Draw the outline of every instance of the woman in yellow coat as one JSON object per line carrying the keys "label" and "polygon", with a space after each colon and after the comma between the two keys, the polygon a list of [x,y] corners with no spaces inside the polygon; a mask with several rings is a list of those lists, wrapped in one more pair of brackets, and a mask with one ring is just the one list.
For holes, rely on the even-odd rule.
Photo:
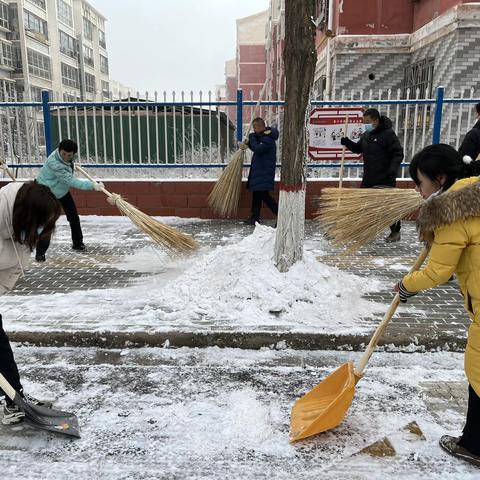
{"label": "woman in yellow coat", "polygon": [[417,190],[427,201],[419,213],[417,228],[421,240],[430,243],[431,248],[427,265],[422,270],[406,275],[396,288],[403,302],[416,293],[447,282],[453,274],[456,274],[467,312],[472,322],[469,328],[465,359],[465,370],[469,385],[469,401],[466,423],[462,436],[457,438],[445,435],[440,440],[441,447],[451,454],[480,467],[480,177],[480,162],[472,162],[468,156],[464,161],[456,150],[446,144],[427,146],[413,158],[410,167],[410,174],[417,186]]}

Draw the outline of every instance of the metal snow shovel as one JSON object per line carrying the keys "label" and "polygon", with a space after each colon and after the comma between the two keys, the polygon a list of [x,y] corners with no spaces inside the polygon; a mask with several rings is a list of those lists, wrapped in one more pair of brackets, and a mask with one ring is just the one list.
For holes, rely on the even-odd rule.
{"label": "metal snow shovel", "polygon": [[[400,302],[399,294],[397,293],[383,319],[377,328],[371,340],[356,369],[351,361],[341,366],[310,391],[295,402],[291,412],[290,441],[292,442],[332,429],[339,425],[345,416],[354,397],[355,386],[362,376],[367,363],[395,312]],[[419,255],[410,272],[419,270],[428,254],[429,249],[425,247]]]}
{"label": "metal snow shovel", "polygon": [[25,414],[25,422],[33,427],[57,433],[80,438],[80,432],[78,420],[75,414],[34,405],[26,401],[15,391],[2,374],[0,374],[0,387],[5,393]]}

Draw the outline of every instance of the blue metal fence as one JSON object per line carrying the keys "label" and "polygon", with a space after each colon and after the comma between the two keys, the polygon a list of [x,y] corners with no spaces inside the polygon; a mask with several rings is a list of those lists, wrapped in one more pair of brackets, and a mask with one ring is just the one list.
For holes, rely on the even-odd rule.
{"label": "blue metal fence", "polygon": [[[71,135],[83,150],[80,154],[82,162],[87,166],[102,168],[172,168],[176,169],[195,168],[224,168],[228,160],[229,154],[235,147],[235,140],[242,141],[247,108],[251,111],[258,103],[254,100],[245,100],[242,90],[238,90],[236,101],[212,101],[210,93],[207,101],[189,101],[166,101],[165,94],[163,102],[144,100],[133,99],[105,102],[52,102],[47,91],[42,92],[41,102],[0,102],[0,135],[4,141],[0,155],[14,168],[35,168],[40,166],[45,155],[51,153],[58,139]],[[451,143],[452,122],[457,124],[457,135],[453,140],[457,146],[460,138],[470,127],[471,111],[463,112],[463,106],[480,102],[470,94],[470,98],[445,98],[445,89],[441,86],[436,89],[435,98],[414,98],[391,98],[391,91],[385,100],[380,93],[375,99],[370,91],[370,98],[344,98],[325,101],[315,100],[311,102],[312,107],[344,106],[383,106],[389,114],[391,107],[395,109],[395,127],[403,142],[407,161],[417,149],[429,143]],[[274,122],[281,123],[284,101],[260,101],[259,107],[270,114]],[[15,149],[15,144],[27,136],[28,144],[38,148],[40,142],[35,137],[44,137],[44,149],[36,151],[34,155],[20,147]],[[330,177],[339,164],[323,163],[308,163],[309,169],[326,171]],[[348,163],[346,167],[357,171],[357,177],[362,163]],[[140,143],[137,155],[131,145],[135,140]],[[124,155],[124,145],[129,143],[130,155]],[[449,114],[444,115],[446,105],[451,105]],[[453,112],[454,105],[459,106],[459,112]],[[186,139],[190,150],[186,156]],[[41,124],[42,136],[36,129]],[[236,126],[231,122],[230,117],[235,118]],[[433,112],[433,123],[429,122]],[[163,142],[161,150],[158,142]]]}

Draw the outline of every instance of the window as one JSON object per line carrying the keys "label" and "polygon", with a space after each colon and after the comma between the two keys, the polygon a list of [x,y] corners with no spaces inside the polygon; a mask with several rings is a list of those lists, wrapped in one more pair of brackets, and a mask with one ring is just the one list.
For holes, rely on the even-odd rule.
{"label": "window", "polygon": [[0,4],[0,26],[7,29],[9,28],[9,15],[8,13],[9,9],[7,4],[1,3]]}
{"label": "window", "polygon": [[104,48],[106,48],[105,32],[104,31],[99,29],[98,31],[99,33],[99,45],[103,47]]}
{"label": "window", "polygon": [[76,40],[72,37],[61,30],[59,30],[59,35],[60,51],[64,54],[76,59]]}
{"label": "window", "polygon": [[[42,100],[42,91],[47,89],[41,87],[31,86],[30,88],[31,96],[31,100],[35,102],[41,102]],[[53,93],[50,89],[49,91],[48,89],[50,101],[53,97]]]}
{"label": "window", "polygon": [[48,33],[47,22],[39,17],[35,15],[27,10],[24,10],[24,26],[26,30],[38,33],[43,36],[45,40],[48,40]]}
{"label": "window", "polygon": [[100,55],[100,69],[101,73],[108,74],[109,72],[108,62],[108,58],[102,55]]}
{"label": "window", "polygon": [[27,57],[29,73],[33,75],[46,79],[51,79],[51,63],[49,57],[29,48],[27,50]]}
{"label": "window", "polygon": [[35,5],[44,10],[46,10],[46,7],[45,0],[29,0],[29,2]]}
{"label": "window", "polygon": [[318,0],[316,1],[315,12],[317,28],[321,28],[323,30],[327,26],[328,18],[328,4],[327,0]]}
{"label": "window", "polygon": [[58,18],[59,20],[69,26],[73,26],[72,13],[72,9],[71,5],[63,0],[58,0],[57,4],[57,8]]}
{"label": "window", "polygon": [[93,30],[94,26],[92,22],[89,20],[85,18],[83,18],[83,30],[85,38],[89,40],[93,40]]}
{"label": "window", "polygon": [[94,60],[93,53],[93,49],[85,45],[83,46],[84,60],[85,64],[93,68],[94,66]]}
{"label": "window", "polygon": [[22,60],[21,53],[20,44],[16,43],[12,45],[13,61],[13,65],[17,72],[17,73],[21,73],[23,70]]}
{"label": "window", "polygon": [[104,97],[109,98],[110,94],[109,82],[107,81],[103,81],[103,79],[101,83],[102,87],[102,93]]}
{"label": "window", "polygon": [[[432,96],[433,86],[434,58],[429,57],[407,66],[404,71],[404,83],[403,98],[407,98],[407,89],[409,89],[409,99],[415,99],[418,90],[420,99]],[[422,108],[418,108],[417,117],[415,118],[414,109],[411,108],[406,122],[407,128],[413,129],[415,124],[419,128],[423,128],[423,122],[424,112]],[[430,126],[431,106],[426,106],[426,128]]]}
{"label": "window", "polygon": [[36,124],[37,126],[37,134],[39,145],[45,145],[46,141],[45,140],[45,134],[44,123],[39,121],[38,120]]}
{"label": "window", "polygon": [[64,93],[63,96],[63,100],[67,102],[71,102],[80,101],[80,97],[77,95],[70,93]]}
{"label": "window", "polygon": [[2,41],[2,48],[1,52],[2,56],[2,65],[13,67],[14,66],[13,59],[13,51],[12,46],[11,44],[3,43]]}
{"label": "window", "polygon": [[75,68],[62,62],[61,64],[62,84],[66,86],[77,88],[79,87],[78,73],[78,69]]}
{"label": "window", "polygon": [[91,93],[95,93],[96,91],[95,76],[88,73],[85,73],[85,86],[86,92]]}

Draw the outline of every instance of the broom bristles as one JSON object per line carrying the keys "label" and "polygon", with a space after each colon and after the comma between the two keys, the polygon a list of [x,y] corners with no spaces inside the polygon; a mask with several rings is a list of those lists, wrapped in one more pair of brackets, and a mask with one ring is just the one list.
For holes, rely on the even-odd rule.
{"label": "broom bristles", "polygon": [[174,228],[164,224],[144,213],[117,194],[112,194],[112,200],[122,214],[128,217],[139,229],[145,233],[157,244],[173,251],[185,252],[194,250],[198,248],[198,242],[190,236]]}
{"label": "broom bristles", "polygon": [[357,250],[371,241],[384,230],[398,221],[412,215],[424,202],[423,198],[412,189],[383,188],[375,189],[326,188],[322,191],[320,203],[316,218],[324,228],[328,239],[337,246],[347,247],[347,253]]}
{"label": "broom bristles", "polygon": [[232,156],[227,166],[214,186],[208,198],[208,203],[211,208],[222,217],[228,217],[236,214],[238,209],[239,200],[241,191],[242,177],[242,170],[246,155],[244,150],[239,149]]}

